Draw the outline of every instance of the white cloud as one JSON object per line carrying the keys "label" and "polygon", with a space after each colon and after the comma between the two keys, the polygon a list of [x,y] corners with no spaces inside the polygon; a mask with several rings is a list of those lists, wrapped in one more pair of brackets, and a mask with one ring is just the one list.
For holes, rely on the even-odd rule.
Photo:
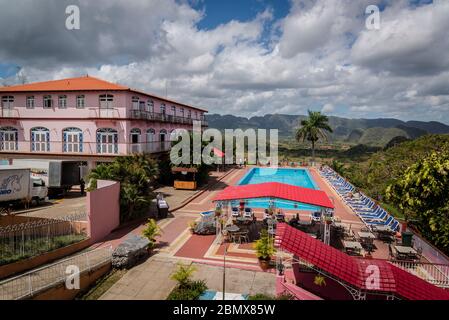
{"label": "white cloud", "polygon": [[[330,114],[353,117],[384,117],[399,116],[404,119],[437,119],[448,122],[446,115],[449,110],[449,38],[446,33],[449,28],[449,2],[421,6],[414,9],[409,8],[406,0],[392,1],[382,13],[381,30],[372,32],[365,29],[364,13],[367,5],[382,0],[312,0],[294,1],[289,15],[280,21],[273,21],[272,11],[266,10],[248,22],[231,21],[208,30],[198,29],[197,25],[205,13],[188,7],[187,1],[159,0],[125,2],[118,0],[81,1],[81,8],[89,9],[89,14],[83,16],[81,28],[85,31],[65,39],[67,33],[51,24],[45,24],[49,13],[55,15],[59,10],[55,3],[42,0],[41,7],[19,13],[19,4],[8,4],[8,9],[0,12],[0,28],[8,31],[1,34],[0,61],[21,63],[30,81],[81,75],[86,73],[164,96],[166,87],[170,97],[206,108],[212,112],[251,116],[269,113],[286,113],[303,114],[310,108],[317,107]],[[10,17],[21,16],[26,23],[14,23]],[[272,28],[267,40],[264,30],[268,27]],[[0,6],[5,6],[6,0],[0,0]],[[39,34],[48,35],[44,40]]]}

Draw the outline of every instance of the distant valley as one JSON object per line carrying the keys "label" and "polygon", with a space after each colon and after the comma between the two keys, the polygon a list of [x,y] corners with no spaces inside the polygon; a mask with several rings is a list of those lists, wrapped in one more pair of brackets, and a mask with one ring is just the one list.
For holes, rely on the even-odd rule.
{"label": "distant valley", "polygon": [[[329,116],[329,122],[334,131],[329,137],[329,142],[336,142],[354,144],[363,144],[377,146],[384,146],[391,140],[396,137],[404,137],[410,139],[415,139],[427,134],[449,134],[449,126],[439,122],[405,121],[394,119],[352,119]],[[273,129],[278,129],[280,138],[293,138],[295,131],[298,127],[301,120],[306,118],[306,116],[296,115],[272,114],[268,114],[264,116],[248,118],[228,115],[209,114],[207,118],[210,127],[222,130],[227,129],[235,129],[239,128],[244,129],[250,128]]]}

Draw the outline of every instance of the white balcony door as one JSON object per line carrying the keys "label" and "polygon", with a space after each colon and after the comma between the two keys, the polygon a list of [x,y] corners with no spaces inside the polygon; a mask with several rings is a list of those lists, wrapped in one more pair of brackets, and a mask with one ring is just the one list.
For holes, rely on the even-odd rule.
{"label": "white balcony door", "polygon": [[111,154],[114,153],[114,133],[102,133],[101,136],[101,143],[100,147],[101,153]]}
{"label": "white balcony door", "polygon": [[76,153],[80,152],[80,138],[79,140],[80,134],[77,132],[68,132],[66,133],[67,137],[67,152]]}
{"label": "white balcony door", "polygon": [[16,145],[17,141],[16,140],[16,135],[17,133],[13,131],[4,131],[3,134],[3,146],[2,150],[7,151],[15,151],[17,150]]}
{"label": "white balcony door", "polygon": [[131,152],[133,153],[137,153],[141,152],[140,143],[140,133],[131,133],[130,137],[131,143]]}
{"label": "white balcony door", "polygon": [[43,152],[47,151],[47,142],[48,144],[47,137],[47,132],[45,131],[36,131],[32,134],[34,134],[34,151],[39,152]]}
{"label": "white balcony door", "polygon": [[155,142],[156,141],[155,136],[155,132],[151,130],[147,132],[147,150],[151,153],[156,151],[156,147]]}

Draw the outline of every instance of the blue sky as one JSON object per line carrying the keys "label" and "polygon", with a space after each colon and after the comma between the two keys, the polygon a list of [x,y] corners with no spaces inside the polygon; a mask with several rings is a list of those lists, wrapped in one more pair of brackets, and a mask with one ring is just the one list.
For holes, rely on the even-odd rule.
{"label": "blue sky", "polygon": [[226,23],[232,20],[235,20],[243,22],[252,20],[258,14],[265,11],[268,8],[272,10],[274,21],[285,17],[289,13],[291,4],[289,0],[220,0],[205,0],[197,2],[198,3],[192,7],[205,11],[205,16],[197,26],[201,29],[212,29],[218,26],[218,25]]}
{"label": "blue sky", "polygon": [[[396,118],[404,120],[436,120],[449,123],[449,36],[449,0],[436,1],[424,0],[152,0],[129,2],[124,0],[64,1],[40,0],[38,5],[28,6],[30,0],[0,0],[0,37],[0,84],[13,84],[19,80],[15,75],[21,67],[28,82],[80,76],[87,74],[163,96],[166,89],[171,98],[202,107],[213,113],[259,116],[269,113],[305,114],[310,107],[337,116],[356,118]],[[81,31],[65,30],[65,7],[68,3],[81,5]],[[381,27],[378,31],[369,30],[365,24],[367,5],[377,4],[381,12]]]}

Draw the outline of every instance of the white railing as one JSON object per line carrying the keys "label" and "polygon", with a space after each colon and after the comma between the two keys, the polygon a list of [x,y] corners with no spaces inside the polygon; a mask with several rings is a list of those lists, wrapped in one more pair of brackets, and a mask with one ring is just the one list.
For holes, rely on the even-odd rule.
{"label": "white railing", "polygon": [[389,262],[398,267],[436,286],[443,288],[449,288],[449,265],[441,264],[436,264],[411,261],[407,261],[393,260]]}
{"label": "white railing", "polygon": [[112,246],[101,248],[83,253],[31,271],[26,273],[0,282],[0,300],[16,300],[29,298],[41,292],[56,286],[65,282],[68,276],[73,275],[66,273],[68,266],[75,266],[79,268],[80,274],[93,270],[102,265],[111,261],[112,255]]}

